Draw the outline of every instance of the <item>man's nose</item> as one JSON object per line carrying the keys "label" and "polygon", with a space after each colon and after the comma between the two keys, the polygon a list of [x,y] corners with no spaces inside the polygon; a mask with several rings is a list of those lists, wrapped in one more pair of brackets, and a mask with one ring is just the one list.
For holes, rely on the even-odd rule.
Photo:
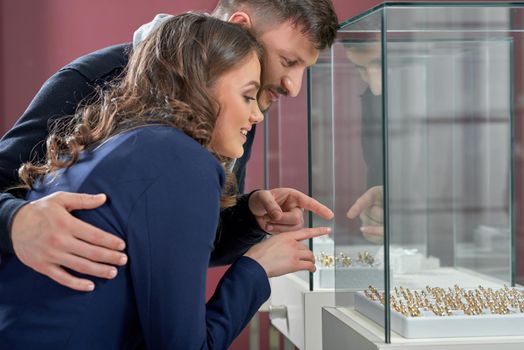
{"label": "man's nose", "polygon": [[286,91],[287,92],[287,96],[294,97],[295,97],[299,94],[301,87],[304,70],[300,70],[283,78],[282,83],[283,87]]}

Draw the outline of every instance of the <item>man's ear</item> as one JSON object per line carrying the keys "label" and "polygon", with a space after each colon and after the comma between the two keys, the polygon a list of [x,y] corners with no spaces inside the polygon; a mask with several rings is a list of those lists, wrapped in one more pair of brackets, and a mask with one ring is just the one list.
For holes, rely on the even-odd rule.
{"label": "man's ear", "polygon": [[241,26],[245,29],[251,29],[253,24],[250,16],[245,12],[241,11],[236,11],[238,12],[234,12],[229,18],[227,22],[237,24]]}

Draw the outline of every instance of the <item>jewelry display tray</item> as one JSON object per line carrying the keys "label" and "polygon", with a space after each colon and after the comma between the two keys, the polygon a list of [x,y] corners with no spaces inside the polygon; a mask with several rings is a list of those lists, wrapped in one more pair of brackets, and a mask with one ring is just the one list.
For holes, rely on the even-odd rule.
{"label": "jewelry display tray", "polygon": [[[440,316],[423,315],[418,317],[407,317],[396,311],[391,308],[391,330],[407,338],[433,338],[458,337],[512,336],[524,335],[524,313],[512,313],[505,315],[492,314]],[[360,291],[355,294],[355,310],[382,326],[384,326],[385,314],[384,306],[378,301],[371,300]]]}

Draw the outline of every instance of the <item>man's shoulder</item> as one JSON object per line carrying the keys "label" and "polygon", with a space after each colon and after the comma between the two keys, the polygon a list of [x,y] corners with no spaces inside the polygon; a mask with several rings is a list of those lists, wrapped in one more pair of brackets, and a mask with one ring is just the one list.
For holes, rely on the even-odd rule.
{"label": "man's shoulder", "polygon": [[112,78],[119,74],[127,64],[133,46],[129,43],[125,43],[107,47],[87,54],[78,58],[62,68],[61,70],[74,70],[86,77],[89,81],[94,82],[101,80],[108,80],[108,75]]}

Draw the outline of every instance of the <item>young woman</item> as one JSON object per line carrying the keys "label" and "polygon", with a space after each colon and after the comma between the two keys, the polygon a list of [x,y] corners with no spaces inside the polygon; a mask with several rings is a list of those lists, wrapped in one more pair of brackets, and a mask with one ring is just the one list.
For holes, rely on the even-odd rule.
{"label": "young woman", "polygon": [[241,28],[204,15],[185,14],[168,19],[135,50],[120,83],[101,92],[99,100],[78,112],[72,125],[58,129],[48,140],[47,162],[41,165],[25,164],[20,170],[21,178],[30,189],[27,199],[34,200],[61,191],[108,194],[106,204],[95,210],[76,212],[76,216],[126,240],[129,262],[113,280],[99,279],[95,290],[90,293],[73,291],[26,267],[14,256],[7,257],[0,266],[0,342],[2,348],[17,349],[132,349],[145,346],[149,349],[226,349],[270,294],[268,278],[298,270],[315,270],[313,253],[298,241],[329,232],[326,228],[307,229],[274,236],[253,247],[229,268],[211,299],[205,304],[206,272],[215,237],[220,208],[234,204],[234,197],[228,195],[228,183],[235,183],[225,166],[230,159],[241,156],[247,132],[263,118],[256,101],[261,70],[261,47]]}

